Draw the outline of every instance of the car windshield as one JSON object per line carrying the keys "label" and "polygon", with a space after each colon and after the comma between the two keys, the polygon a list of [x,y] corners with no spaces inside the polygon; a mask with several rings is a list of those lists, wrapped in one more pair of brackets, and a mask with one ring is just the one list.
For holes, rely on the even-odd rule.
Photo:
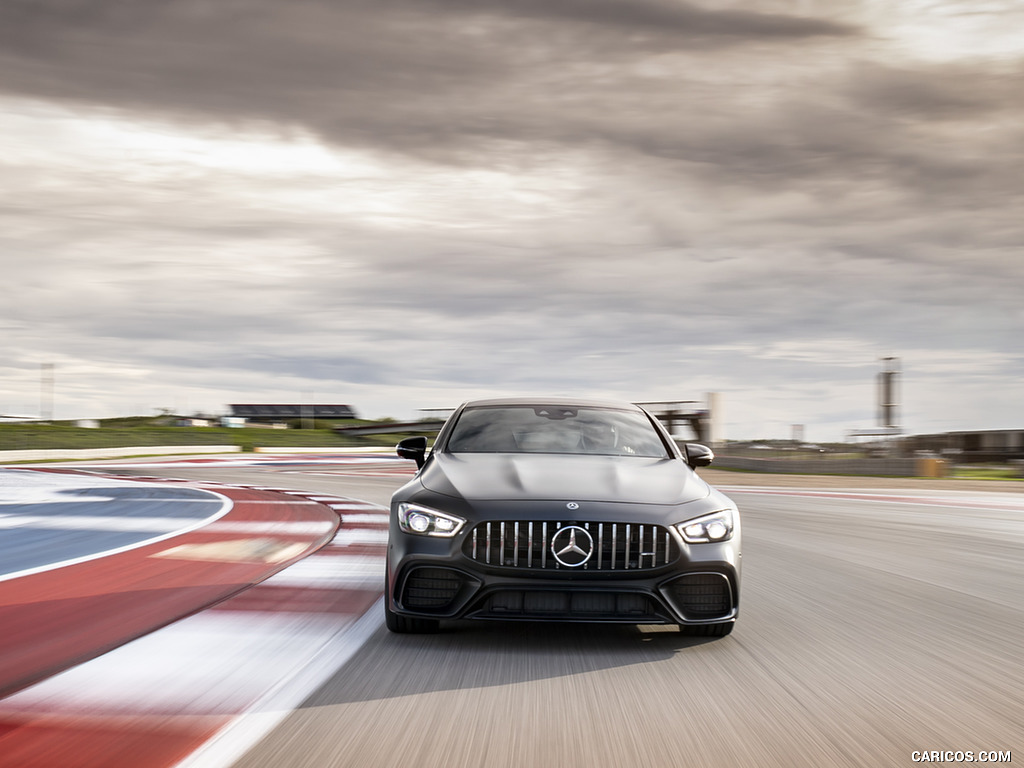
{"label": "car windshield", "polygon": [[639,411],[591,407],[531,406],[491,406],[471,407],[464,410],[455,425],[447,445],[447,450],[454,453],[539,453],[580,454],[669,458],[669,454],[657,431],[645,414]]}

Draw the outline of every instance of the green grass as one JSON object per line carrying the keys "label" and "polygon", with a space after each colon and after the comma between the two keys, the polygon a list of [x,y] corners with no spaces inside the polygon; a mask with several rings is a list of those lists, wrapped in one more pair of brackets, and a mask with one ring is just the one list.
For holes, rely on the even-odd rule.
{"label": "green grass", "polygon": [[953,467],[950,476],[955,478],[981,480],[1023,480],[1018,469],[1010,467],[985,465],[973,466],[960,465]]}

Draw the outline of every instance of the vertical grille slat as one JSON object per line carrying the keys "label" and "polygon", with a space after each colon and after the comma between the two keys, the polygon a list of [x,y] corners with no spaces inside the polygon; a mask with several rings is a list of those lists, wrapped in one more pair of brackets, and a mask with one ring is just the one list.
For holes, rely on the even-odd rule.
{"label": "vertical grille slat", "polygon": [[547,522],[543,522],[543,529],[541,545],[541,568],[546,568],[547,562],[547,554],[549,538],[548,537],[548,526]]}
{"label": "vertical grille slat", "polygon": [[[679,557],[679,548],[667,527],[652,524],[614,523],[586,521],[558,522],[523,520],[480,522],[467,536],[463,549],[464,555],[476,562],[507,568],[572,572],[603,572],[619,570],[650,570],[668,565]],[[583,565],[575,567],[563,565],[551,553],[552,540],[561,528],[572,525],[581,528],[589,534],[593,552]],[[587,539],[578,531],[576,540]]]}
{"label": "vertical grille slat", "polygon": [[616,554],[618,550],[617,544],[618,532],[618,524],[612,524],[612,542],[611,565],[611,570],[615,570],[615,566]]}
{"label": "vertical grille slat", "polygon": [[528,535],[527,550],[528,554],[527,561],[527,567],[532,569],[533,563],[533,558],[534,536],[533,534],[534,524],[532,521],[528,523]]}
{"label": "vertical grille slat", "polygon": [[520,535],[520,524],[518,521],[514,523],[514,538],[515,540],[513,556],[513,565],[518,567],[519,563],[519,555],[520,545],[519,541]]}
{"label": "vertical grille slat", "polygon": [[629,562],[631,539],[631,524],[626,524],[625,529],[625,542],[624,569],[629,570]]}
{"label": "vertical grille slat", "polygon": [[[595,562],[592,555],[582,567],[583,570],[591,570],[591,565]],[[583,525],[584,529],[590,532],[590,523],[584,523]]]}

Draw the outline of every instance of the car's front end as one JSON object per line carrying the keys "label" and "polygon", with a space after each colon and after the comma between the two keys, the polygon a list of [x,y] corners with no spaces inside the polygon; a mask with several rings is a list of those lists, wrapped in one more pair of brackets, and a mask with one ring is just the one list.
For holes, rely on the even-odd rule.
{"label": "car's front end", "polygon": [[728,498],[713,492],[700,501],[669,508],[608,502],[553,500],[489,502],[474,504],[416,493],[417,501],[396,501],[393,509],[388,562],[389,608],[396,615],[426,619],[480,619],[670,623],[688,627],[709,627],[708,634],[724,634],[722,624],[735,622],[738,606],[740,572],[738,515]]}
{"label": "car's front end", "polygon": [[[690,633],[718,636],[730,633],[738,612],[741,567],[739,515],[730,499],[703,482],[657,424],[649,427],[663,448],[644,443],[625,421],[617,426],[620,454],[569,451],[475,450],[482,443],[450,438],[457,412],[441,435],[416,477],[393,495],[388,555],[386,610],[389,627],[397,631],[432,631],[442,619],[477,619],[678,624]],[[559,417],[534,407],[544,420],[587,419],[584,408],[574,408]],[[536,445],[536,438],[526,435],[515,412],[516,447]],[[508,415],[475,415],[477,421],[500,421]]]}

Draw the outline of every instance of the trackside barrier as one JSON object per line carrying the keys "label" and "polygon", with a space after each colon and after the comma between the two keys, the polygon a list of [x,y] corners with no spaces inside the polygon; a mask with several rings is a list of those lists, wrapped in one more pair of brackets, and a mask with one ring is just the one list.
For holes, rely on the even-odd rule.
{"label": "trackside barrier", "polygon": [[916,475],[920,477],[935,478],[940,478],[948,476],[949,472],[948,462],[944,460],[936,458],[916,458],[917,466],[917,470]]}
{"label": "trackside barrier", "polygon": [[949,465],[945,460],[933,458],[853,459],[760,459],[716,455],[712,468],[769,473],[848,475],[942,478],[948,476]]}
{"label": "trackside barrier", "polygon": [[207,445],[203,446],[144,446],[113,448],[81,449],[47,449],[0,451],[0,463],[29,461],[96,459],[122,458],[132,456],[163,455],[216,454],[241,452],[241,447],[234,445]]}
{"label": "trackside barrier", "polygon": [[368,446],[364,447],[254,447],[252,452],[288,455],[287,454],[365,454],[381,453],[395,456],[395,448],[391,446]]}

